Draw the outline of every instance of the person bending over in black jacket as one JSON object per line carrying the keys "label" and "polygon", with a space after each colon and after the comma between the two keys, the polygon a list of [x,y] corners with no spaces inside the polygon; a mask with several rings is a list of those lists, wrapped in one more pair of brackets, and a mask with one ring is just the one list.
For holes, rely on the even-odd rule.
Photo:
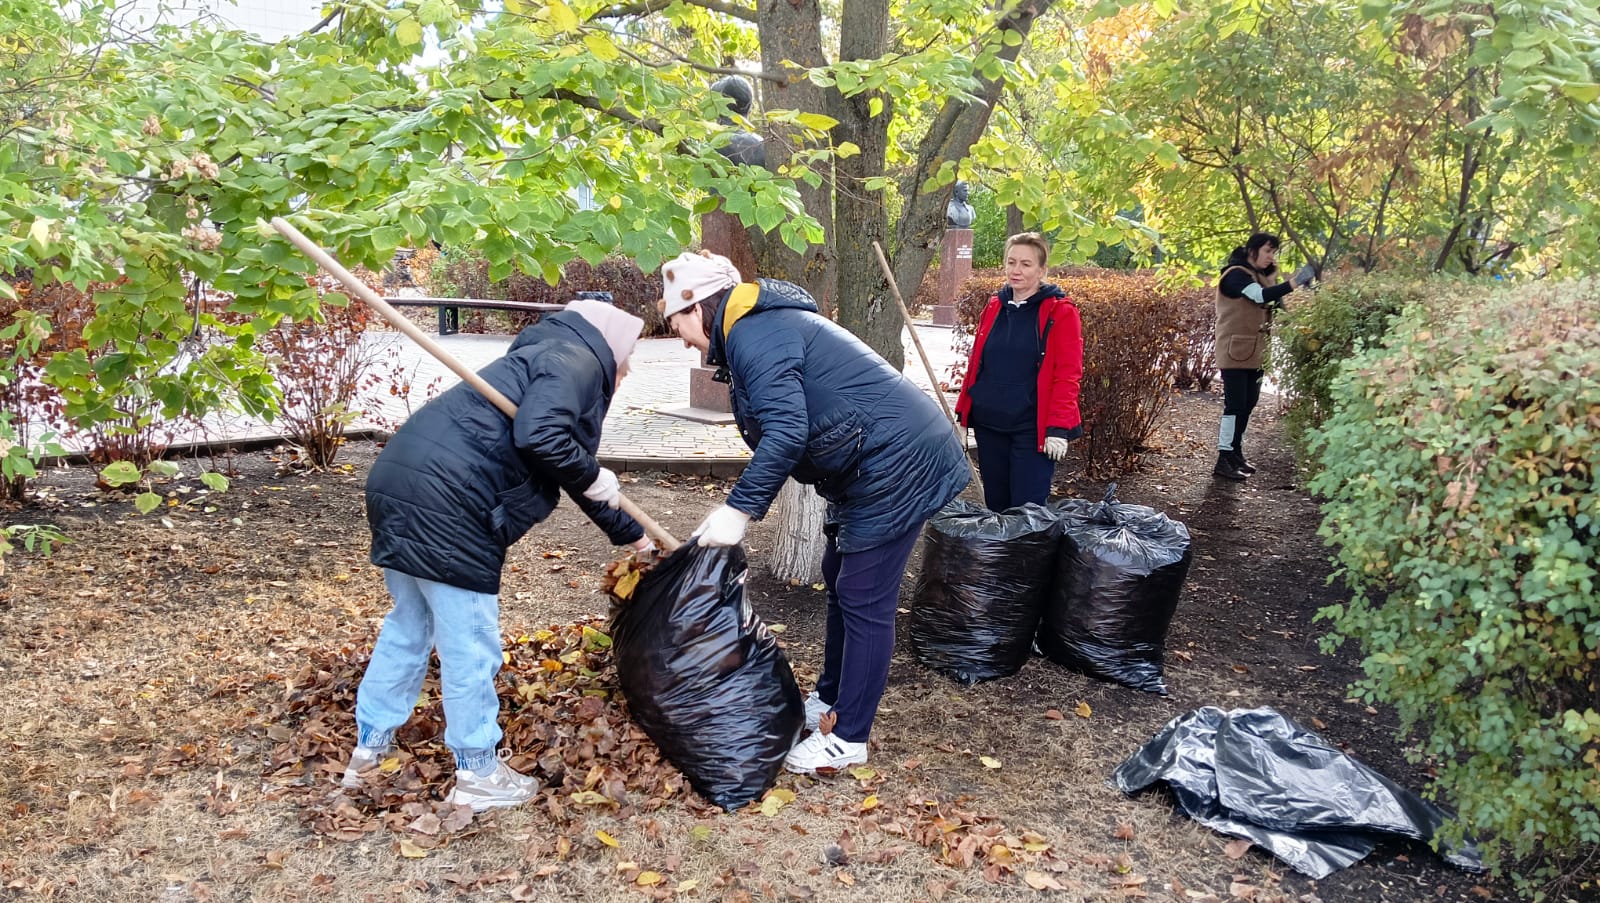
{"label": "person bending over in black jacket", "polygon": [[497,596],[507,549],[552,512],[564,490],[616,545],[630,544],[642,554],[654,546],[634,519],[617,509],[621,493],[616,475],[596,462],[602,424],[644,322],[601,301],[579,300],[521,332],[505,355],[479,372],[484,379],[518,405],[514,420],[468,384],[459,384],[424,406],[395,433],[373,466],[366,485],[367,514],[372,533],[371,561],[382,568],[395,605],[383,624],[356,698],[357,742],[341,783],[356,788],[392,750],[395,732],[409,719],[428,668],[430,651],[437,650],[446,723],[445,740],[456,760],[455,785],[447,801],[479,811],[522,803],[538,793],[537,780],[512,770],[504,761],[510,750],[500,750],[499,702],[493,681],[502,663]]}
{"label": "person bending over in black jacket", "polygon": [[800,287],[780,279],[745,282],[728,258],[703,252],[683,254],[663,265],[664,297],[659,307],[678,337],[703,353],[729,387],[736,426],[754,454],[728,497],[694,532],[698,544],[709,547],[738,545],[750,519],[764,516],[788,477],[812,486],[829,505],[825,521],[826,546],[822,566],[828,604],[823,668],[815,690],[805,701],[806,725],[815,732],[793,746],[784,767],[799,774],[833,770],[866,761],[869,735],[888,676],[899,591],[906,562],[925,521],[958,494],[971,479],[962,448],[934,401],[852,334],[819,314],[812,298]]}

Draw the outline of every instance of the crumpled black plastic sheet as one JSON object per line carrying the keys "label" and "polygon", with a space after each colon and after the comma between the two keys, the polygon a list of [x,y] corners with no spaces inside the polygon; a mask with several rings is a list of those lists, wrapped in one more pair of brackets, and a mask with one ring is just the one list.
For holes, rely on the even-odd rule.
{"label": "crumpled black plastic sheet", "polygon": [[1191,539],[1185,525],[1148,506],[1119,503],[1115,498],[1116,484],[1111,484],[1102,502],[1073,499],[1058,501],[1049,507],[1062,523],[1063,533],[1052,588],[1045,601],[1037,642],[1040,651],[1057,664],[1140,690],[1165,695],[1164,644],[1192,559]]}
{"label": "crumpled black plastic sheet", "polygon": [[966,685],[1009,675],[1019,671],[1030,657],[1044,599],[1051,582],[1060,531],[1058,520],[1046,507],[1031,503],[998,513],[958,498],[929,520],[925,533],[923,564],[914,595],[910,621],[910,641],[920,662]]}
{"label": "crumpled black plastic sheet", "polygon": [[[1251,840],[1306,876],[1320,879],[1363,858],[1375,847],[1380,834],[1394,834],[1431,842],[1450,814],[1331,746],[1324,739],[1271,708],[1228,710],[1205,707],[1174,719],[1114,771],[1112,782],[1121,791],[1132,795],[1158,782],[1167,782],[1182,812],[1218,832]],[[1470,841],[1457,848],[1440,850],[1442,857],[1455,866],[1478,872],[1484,868],[1478,850]]]}
{"label": "crumpled black plastic sheet", "polygon": [[789,664],[771,632],[751,608],[745,595],[746,559],[742,547],[704,548],[691,540],[644,576],[630,600],[614,610],[611,630],[619,683],[633,717],[700,795],[729,811],[761,798],[773,785],[804,721],[802,698]]}

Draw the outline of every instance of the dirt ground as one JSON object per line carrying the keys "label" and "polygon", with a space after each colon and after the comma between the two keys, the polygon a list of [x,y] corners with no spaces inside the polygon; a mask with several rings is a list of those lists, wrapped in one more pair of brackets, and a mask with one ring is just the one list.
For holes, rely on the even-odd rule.
{"label": "dirt ground", "polygon": [[[1508,888],[1451,868],[1418,843],[1388,842],[1359,864],[1315,883],[1176,814],[1163,790],[1130,799],[1106,785],[1111,770],[1170,719],[1200,706],[1275,706],[1409,788],[1424,789],[1428,775],[1406,762],[1390,713],[1346,698],[1355,654],[1321,655],[1313,613],[1340,597],[1318,538],[1316,506],[1299,488],[1267,398],[1251,448],[1260,472],[1242,486],[1211,479],[1216,394],[1178,396],[1141,470],[1120,483],[1121,499],[1155,506],[1189,525],[1195,561],[1169,637],[1166,699],[1095,681],[1035,658],[1018,675],[966,689],[921,667],[901,637],[867,769],[825,780],[784,776],[764,809],[722,813],[695,799],[608,703],[604,671],[565,687],[546,708],[508,712],[508,738],[530,738],[549,725],[528,723],[528,712],[581,705],[597,734],[540,741],[582,743],[588,776],[531,753],[517,761],[555,785],[535,804],[453,824],[436,802],[443,756],[435,715],[413,719],[406,774],[421,775],[389,811],[332,795],[353,730],[353,688],[388,605],[379,572],[370,565],[361,489],[375,447],[352,445],[335,473],[280,473],[272,452],[186,463],[165,510],[141,518],[126,500],[99,495],[84,468],[48,473],[33,504],[0,517],[59,524],[74,540],[51,557],[13,555],[0,582],[0,801],[0,898],[75,900],[946,900],[1318,900],[1348,902],[1509,899]],[[514,547],[502,596],[502,625],[515,658],[507,675],[536,672],[578,622],[607,613],[599,576],[615,552],[570,504]],[[820,664],[824,608],[820,591],[775,580],[762,565],[772,527],[757,523],[749,535],[751,603],[782,638],[804,689]],[[662,474],[624,474],[626,493],[676,535],[685,536],[726,493],[726,483]],[[213,464],[237,470],[229,492],[208,495],[194,476]],[[1057,491],[1097,498],[1104,489],[1066,476]]]}

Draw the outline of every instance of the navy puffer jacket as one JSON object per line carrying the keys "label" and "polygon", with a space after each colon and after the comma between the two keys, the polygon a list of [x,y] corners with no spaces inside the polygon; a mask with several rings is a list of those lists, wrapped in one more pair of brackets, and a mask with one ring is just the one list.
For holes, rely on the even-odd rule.
{"label": "navy puffer jacket", "polygon": [[506,550],[553,510],[563,489],[617,545],[633,542],[644,534],[632,517],[582,497],[600,469],[596,457],[602,425],[614,391],[616,366],[611,352],[599,331],[577,314],[561,311],[522,331],[505,355],[478,372],[519,407],[514,422],[468,384],[458,384],[424,406],[397,431],[373,465],[366,484],[367,514],[372,533],[371,562],[412,576],[480,592],[498,594]]}
{"label": "navy puffer jacket", "polygon": [[727,500],[730,506],[761,519],[788,477],[813,486],[829,504],[828,522],[838,526],[837,548],[846,553],[871,549],[918,526],[958,494],[971,478],[962,447],[935,402],[850,332],[820,315],[811,296],[790,282],[764,279],[726,291],[716,316],[708,362],[728,369],[735,422],[754,455]]}

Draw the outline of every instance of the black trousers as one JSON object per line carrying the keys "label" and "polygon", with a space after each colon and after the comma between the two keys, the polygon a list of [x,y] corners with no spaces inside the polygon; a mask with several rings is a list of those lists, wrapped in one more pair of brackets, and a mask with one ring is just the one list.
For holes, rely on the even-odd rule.
{"label": "black trousers", "polygon": [[1223,385],[1224,403],[1219,432],[1218,451],[1243,455],[1242,442],[1250,416],[1259,399],[1264,373],[1262,369],[1241,369],[1225,368],[1220,370]]}

